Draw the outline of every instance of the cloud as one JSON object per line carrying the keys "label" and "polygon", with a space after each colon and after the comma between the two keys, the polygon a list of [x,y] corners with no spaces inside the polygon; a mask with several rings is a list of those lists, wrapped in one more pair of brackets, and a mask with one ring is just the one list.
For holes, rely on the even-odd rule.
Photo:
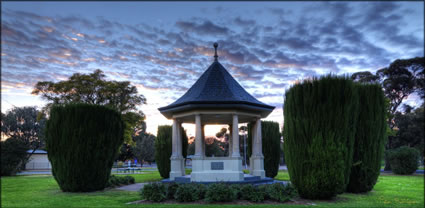
{"label": "cloud", "polygon": [[[45,16],[30,12],[2,9],[1,43],[2,47],[2,81],[7,81],[9,86],[18,88],[21,84],[30,89],[37,81],[56,81],[65,79],[75,73],[89,73],[98,68],[108,73],[108,79],[127,80],[139,88],[140,92],[156,102],[163,100],[171,102],[185,93],[213,61],[213,42],[219,42],[218,53],[220,62],[234,76],[236,80],[256,97],[269,104],[281,106],[283,94],[295,81],[332,72],[339,74],[367,70],[374,70],[386,66],[396,58],[423,55],[423,36],[416,36],[404,31],[406,27],[404,15],[405,11],[399,8],[402,3],[386,2],[359,3],[333,2],[314,2],[312,6],[259,8],[255,12],[255,19],[251,14],[234,11],[225,6],[205,8],[203,15],[197,17],[183,16],[164,25],[158,25],[147,22],[135,24],[123,21],[114,20],[107,16],[91,18],[85,16],[67,15]],[[416,25],[422,33],[424,25]]]}
{"label": "cloud", "polygon": [[219,26],[215,24],[208,20],[206,20],[201,23],[186,21],[177,21],[176,24],[177,27],[186,32],[193,32],[199,35],[225,35],[229,33],[229,29],[225,27]]}

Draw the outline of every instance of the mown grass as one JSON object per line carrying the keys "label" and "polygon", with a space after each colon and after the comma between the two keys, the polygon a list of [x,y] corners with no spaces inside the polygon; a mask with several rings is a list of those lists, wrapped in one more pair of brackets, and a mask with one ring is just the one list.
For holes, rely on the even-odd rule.
{"label": "mown grass", "polygon": [[[131,205],[125,204],[128,202],[139,200],[140,198],[137,192],[124,191],[113,189],[89,193],[65,193],[61,191],[52,176],[14,176],[14,177],[1,177],[1,207],[104,207],[190,207],[199,207],[199,204],[155,204],[149,205],[145,204]],[[345,193],[331,200],[305,200],[299,199],[301,205],[287,203],[274,205],[264,204],[257,204],[256,207],[311,207],[315,205],[314,207],[424,207],[424,175],[405,176],[386,174],[380,176],[378,182],[373,191],[366,194],[353,194]],[[142,174],[128,174],[135,177],[137,183],[162,180],[159,173],[155,171],[147,171]],[[289,180],[289,174],[285,171],[280,171],[276,179],[283,180]],[[246,207],[239,205],[228,205],[212,204],[205,207]]]}

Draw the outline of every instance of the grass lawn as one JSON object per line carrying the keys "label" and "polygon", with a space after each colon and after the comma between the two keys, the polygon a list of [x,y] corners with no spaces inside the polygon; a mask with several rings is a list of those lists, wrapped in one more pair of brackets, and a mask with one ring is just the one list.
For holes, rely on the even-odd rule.
{"label": "grass lawn", "polygon": [[[180,205],[168,204],[140,205],[127,205],[124,203],[139,200],[140,198],[137,192],[131,192],[112,189],[91,193],[62,193],[52,176],[13,176],[13,177],[1,177],[1,207],[103,207],[196,207],[200,206],[196,204],[184,204]],[[424,175],[405,176],[401,176],[389,174],[379,176],[379,180],[373,191],[367,194],[343,194],[330,201],[310,200],[302,200],[303,202],[316,205],[315,207],[424,207]],[[155,171],[147,171],[142,174],[128,174],[136,178],[136,182],[157,181],[161,179],[159,173]],[[311,205],[298,205],[285,203],[280,205],[274,205],[258,204],[257,207],[314,207]],[[280,171],[276,179],[283,180],[288,180],[290,175],[285,171]],[[224,205],[212,204],[205,207],[246,207],[235,205]]]}

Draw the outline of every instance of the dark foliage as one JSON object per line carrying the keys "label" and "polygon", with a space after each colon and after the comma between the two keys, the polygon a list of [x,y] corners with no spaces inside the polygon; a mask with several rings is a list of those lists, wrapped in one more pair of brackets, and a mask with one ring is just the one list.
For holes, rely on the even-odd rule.
{"label": "dark foliage", "polygon": [[196,201],[201,199],[200,189],[199,188],[197,184],[191,183],[187,183],[189,184],[180,184],[176,191],[174,197],[177,201],[182,202],[191,202]]}
{"label": "dark foliage", "polygon": [[28,145],[23,141],[19,139],[15,138],[10,138],[8,139],[0,142],[1,146],[1,176],[7,176],[14,175],[21,170],[22,164],[25,160],[27,156]]}
{"label": "dark foliage", "polygon": [[126,125],[124,131],[124,138],[125,142],[130,144],[132,136],[137,132],[141,131],[144,132],[146,128],[146,123],[144,122],[145,116],[143,112],[137,110],[137,106],[144,104],[146,104],[146,99],[143,95],[139,95],[136,86],[131,85],[130,81],[108,81],[105,79],[105,75],[101,70],[97,69],[92,74],[85,74],[75,73],[67,80],[57,82],[45,81],[37,82],[31,94],[37,95],[41,95],[41,97],[50,102],[44,107],[44,111],[48,111],[53,104],[82,103],[102,105],[112,108],[122,113],[122,119]]}
{"label": "dark foliage", "polygon": [[292,183],[296,188],[301,197],[312,199],[327,199],[345,191],[350,175],[353,153],[354,138],[356,130],[357,113],[359,105],[358,98],[353,81],[345,77],[337,77],[329,75],[318,79],[306,80],[291,87],[285,94],[284,116],[285,120],[284,127],[284,148],[285,158]]}
{"label": "dark foliage", "polygon": [[6,114],[1,113],[1,132],[5,137],[9,138],[13,138],[22,141],[23,144],[27,146],[27,150],[31,150],[30,154],[26,154],[26,157],[21,158],[20,169],[24,168],[29,159],[35,151],[39,149],[44,147],[44,130],[46,121],[45,114],[37,110],[36,107],[30,107],[15,107],[10,110],[6,112]]}
{"label": "dark foliage", "polygon": [[393,138],[392,144],[395,148],[403,146],[407,146],[415,148],[421,153],[422,157],[424,157],[424,141],[425,133],[424,125],[425,127],[424,110],[424,102],[420,107],[414,110],[409,109],[404,113],[396,112],[394,120],[398,130]]}
{"label": "dark foliage", "polygon": [[173,183],[166,184],[166,195],[167,199],[175,199],[174,196],[176,192],[176,191],[179,186],[177,183],[171,182]]}
{"label": "dark foliage", "polygon": [[389,156],[389,160],[392,170],[395,174],[408,175],[413,174],[417,169],[419,164],[418,159],[419,161],[419,151],[414,148],[413,148],[405,146],[392,150],[390,150],[388,154]]}
{"label": "dark foliage", "polygon": [[347,191],[357,193],[370,191],[374,186],[380,173],[381,163],[384,147],[386,140],[386,131],[387,127],[386,118],[386,107],[384,94],[380,86],[376,84],[372,85],[369,84],[365,85],[357,85],[357,89],[359,94],[359,98],[361,104],[358,111],[358,121],[357,123],[353,157],[353,165],[351,169],[350,180],[347,186]]}
{"label": "dark foliage", "polygon": [[155,202],[159,202],[164,201],[167,197],[166,188],[164,184],[160,183],[148,183],[150,184],[145,184],[143,187],[140,191],[141,198],[147,200]]}
{"label": "dark foliage", "polygon": [[131,176],[119,176],[111,175],[107,183],[107,187],[111,187],[120,186],[124,185],[133,184],[135,183],[135,179]]}
{"label": "dark foliage", "polygon": [[296,196],[296,190],[290,184],[286,185],[285,185],[281,183],[276,183],[272,184],[265,186],[268,197],[269,198],[272,200],[280,202],[284,202],[288,201],[292,198]]}
{"label": "dark foliage", "polygon": [[237,199],[237,195],[238,193],[227,185],[223,183],[215,183],[210,185],[209,185],[205,196],[205,200],[208,202],[229,202]]}
{"label": "dark foliage", "polygon": [[[281,134],[279,128],[279,123],[271,121],[261,121],[262,137],[262,150],[264,157],[264,168],[266,177],[274,178],[277,174],[279,169],[280,153],[281,151],[280,146],[280,142]],[[252,153],[252,124],[248,124],[248,137],[247,141],[248,145],[247,150],[249,158]]]}
{"label": "dark foliage", "polygon": [[101,190],[105,187],[110,176],[112,166],[119,148],[123,142],[123,134],[124,124],[119,113],[109,108],[102,106],[87,104],[69,104],[54,106],[51,110],[50,117],[46,125],[46,146],[48,153],[48,157],[52,165],[52,172],[62,191],[69,192],[84,192]]}
{"label": "dark foliage", "polygon": [[265,200],[266,194],[265,189],[253,186],[254,185],[248,184],[247,185],[243,185],[241,189],[241,198],[247,200],[254,202],[261,202]]}
{"label": "dark foliage", "polygon": [[170,159],[172,152],[172,126],[168,125],[164,125],[162,126],[158,126],[157,139],[156,137],[155,146],[155,160],[161,177],[165,178],[169,178],[169,174],[171,166],[171,162]]}
{"label": "dark foliage", "polygon": [[[165,178],[169,178],[169,174],[171,167],[171,163],[170,159],[172,152],[172,126],[168,125],[164,125],[162,126],[158,126],[158,130],[157,137],[155,141],[155,160],[157,164],[161,177]],[[182,153],[184,158],[188,157],[187,156],[188,138],[185,130],[181,127],[182,149],[183,147]]]}

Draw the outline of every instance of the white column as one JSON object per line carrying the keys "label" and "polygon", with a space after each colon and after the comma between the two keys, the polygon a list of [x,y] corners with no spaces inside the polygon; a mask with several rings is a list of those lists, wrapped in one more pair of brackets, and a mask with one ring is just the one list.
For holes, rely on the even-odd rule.
{"label": "white column", "polygon": [[205,157],[205,151],[206,147],[205,144],[206,146],[205,141],[205,125],[203,125],[201,124],[202,133],[201,136],[201,156],[204,157]]}
{"label": "white column", "polygon": [[261,119],[257,119],[256,124],[256,130],[255,132],[256,136],[255,138],[256,156],[260,156],[261,157],[263,156],[262,151],[262,134],[261,123]]}
{"label": "white column", "polygon": [[[181,140],[180,142],[179,126],[178,122],[175,118],[173,121],[172,132],[172,157],[177,157],[181,156],[181,151],[178,150],[182,148],[180,146]],[[179,153],[180,151],[180,155]]]}
{"label": "white column", "polygon": [[265,177],[264,164],[264,158],[262,152],[262,144],[261,123],[261,118],[258,118],[255,122],[254,126],[253,127],[253,136],[252,141],[253,151],[252,155],[250,159],[250,166],[251,174],[255,176],[260,176],[260,178],[264,178]]}
{"label": "white column", "polygon": [[228,153],[229,152],[228,156],[230,157],[232,156],[233,144],[233,139],[232,135],[233,135],[232,133],[233,129],[231,124],[229,124],[229,149]]}
{"label": "white column", "polygon": [[184,174],[184,160],[182,156],[182,147],[181,130],[180,132],[181,124],[175,119],[173,120],[172,135],[172,154],[170,159],[171,161],[170,180],[175,180],[175,177],[183,176]]}
{"label": "white column", "polygon": [[201,117],[198,113],[198,115],[195,115],[196,132],[195,133],[195,155],[196,157],[200,157],[203,156],[202,153],[203,148],[202,146],[203,144],[202,139],[202,130],[201,121]]}
{"label": "white column", "polygon": [[234,114],[233,116],[232,133],[232,157],[240,157],[239,142],[239,137],[238,120],[238,115]]}

